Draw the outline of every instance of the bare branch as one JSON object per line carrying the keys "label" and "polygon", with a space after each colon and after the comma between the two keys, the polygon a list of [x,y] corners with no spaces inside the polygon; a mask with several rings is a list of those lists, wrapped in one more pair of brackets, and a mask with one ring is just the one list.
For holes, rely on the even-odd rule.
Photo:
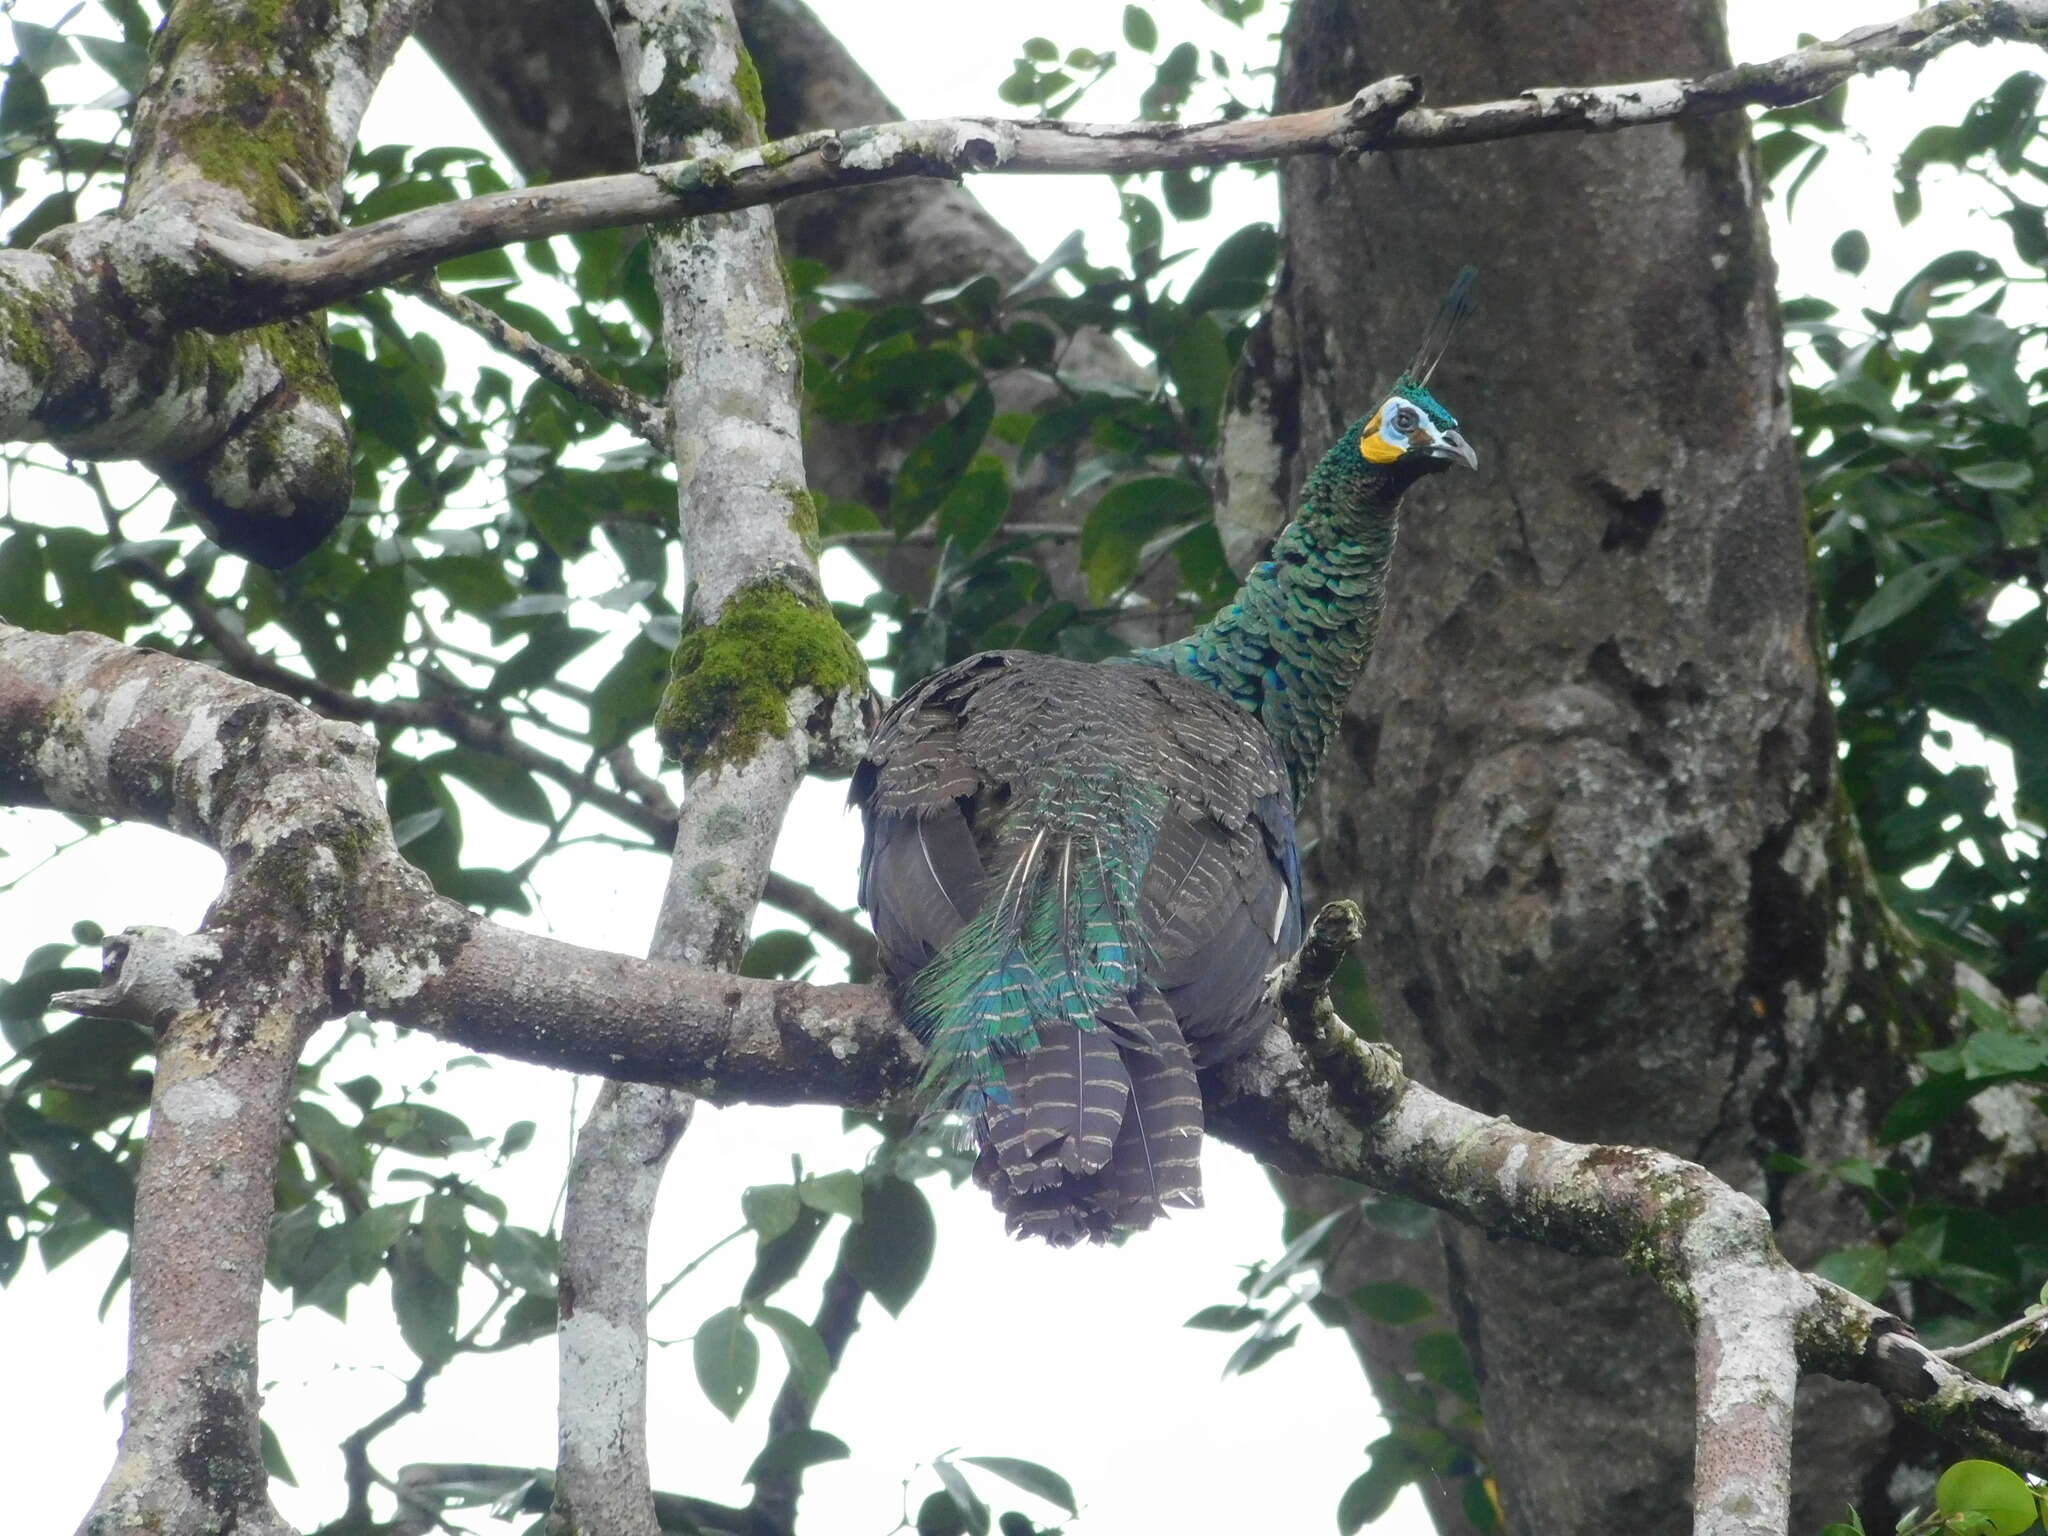
{"label": "bare branch", "polygon": [[486,339],[499,350],[523,362],[537,374],[607,418],[627,428],[663,453],[672,454],[666,417],[655,403],[628,387],[605,377],[584,358],[556,350],[515,326],[478,301],[450,291],[430,276],[414,279],[406,285],[408,291]]}
{"label": "bare branch", "polygon": [[2037,1336],[2048,1327],[2048,1316],[2036,1310],[1968,1343],[1933,1351],[1939,1358],[1949,1361],[1960,1361],[1988,1347],[2018,1336],[2031,1334]]}
{"label": "bare branch", "polygon": [[[670,450],[667,420],[657,406],[635,391],[604,377],[585,359],[551,348],[476,300],[450,291],[430,271],[405,280],[398,286],[483,337],[497,349],[526,364],[535,373],[667,454]],[[342,232],[347,226],[337,206],[323,189],[312,186],[289,165],[279,166],[279,177],[302,199],[313,226],[327,235]]]}
{"label": "bare branch", "polygon": [[1445,147],[1555,132],[1596,132],[1717,115],[1753,105],[1786,106],[1824,93],[1861,72],[1915,66],[1955,43],[2036,37],[2048,30],[2048,0],[1948,0],[1942,4],[1759,64],[1738,66],[1702,79],[1531,89],[1512,99],[1441,109],[1419,107],[1420,81],[1401,75],[1366,86],[1349,102],[1304,113],[1197,124],[1157,123],[1092,124],[1050,120],[934,119],[801,134],[752,150],[713,153],[636,172],[522,189],[407,212],[340,235],[297,240],[231,221],[211,221],[199,236],[207,257],[237,276],[240,323],[303,312],[464,255],[525,240],[642,222],[660,222],[775,203],[830,188],[912,177],[981,174],[1119,174],[1269,160],[1299,155]]}

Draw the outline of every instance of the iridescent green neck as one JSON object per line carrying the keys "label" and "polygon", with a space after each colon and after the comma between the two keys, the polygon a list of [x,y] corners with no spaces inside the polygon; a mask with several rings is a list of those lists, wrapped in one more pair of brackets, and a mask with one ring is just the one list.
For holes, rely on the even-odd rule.
{"label": "iridescent green neck", "polygon": [[1235,601],[1200,630],[1180,641],[1134,653],[1134,661],[1163,666],[1215,688],[1258,716],[1289,764],[1297,807],[1307,794],[1350,694],[1373,649],[1397,527],[1397,504],[1414,473],[1365,465],[1354,447],[1327,455],[1309,480],[1301,513],[1280,534],[1269,559],[1250,571]]}

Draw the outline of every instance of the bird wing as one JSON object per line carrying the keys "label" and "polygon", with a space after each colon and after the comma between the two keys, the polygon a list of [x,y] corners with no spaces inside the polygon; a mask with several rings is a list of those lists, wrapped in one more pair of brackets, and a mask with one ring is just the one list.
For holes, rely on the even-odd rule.
{"label": "bird wing", "polygon": [[1160,672],[1153,681],[1171,706],[1165,718],[1168,763],[1178,782],[1153,853],[1141,899],[1154,949],[1148,973],[1178,1018],[1199,1066],[1209,1066],[1247,1049],[1271,1018],[1263,993],[1266,975],[1298,947],[1302,929],[1300,870],[1289,782],[1277,750],[1255,717],[1202,685]]}

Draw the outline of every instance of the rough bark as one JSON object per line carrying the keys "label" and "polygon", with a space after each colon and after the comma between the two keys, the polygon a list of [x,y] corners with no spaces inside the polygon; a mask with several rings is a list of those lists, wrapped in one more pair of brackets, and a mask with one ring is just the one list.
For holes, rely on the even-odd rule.
{"label": "rough bark", "polygon": [[587,0],[530,0],[510,8],[490,0],[440,0],[419,23],[417,37],[516,167],[531,181],[559,180],[620,170],[636,163],[635,142],[612,38],[598,7]]}
{"label": "rough bark", "polygon": [[[1793,1261],[1804,1263],[1866,1231],[1857,1203],[1821,1180],[1766,1172],[1775,1151],[1823,1164],[1870,1150],[1870,1118],[1901,1085],[1897,1049],[1947,1018],[1945,988],[1912,986],[1919,969],[1875,900],[1837,796],[1765,236],[1746,134],[1734,120],[1592,139],[1488,145],[1449,155],[1378,155],[1359,170],[1297,162],[1282,169],[1288,274],[1274,330],[1285,350],[1253,441],[1284,445],[1291,480],[1400,363],[1452,268],[1468,256],[1483,263],[1483,309],[1435,381],[1490,468],[1479,485],[1425,491],[1405,521],[1386,623],[1315,812],[1323,834],[1311,873],[1326,895],[1361,893],[1371,920],[1367,963],[1386,1030],[1420,1075],[1458,1098],[1568,1136],[1641,1141],[1697,1158],[1769,1206]],[[1544,1532],[1683,1529],[1692,1477],[1693,1413],[1681,1340],[1659,1324],[1644,1280],[1450,1229],[1450,1302],[1480,1371],[1491,1454],[1515,1529]],[[1442,95],[1482,97],[1517,81],[1712,72],[1726,64],[1717,6],[1461,4],[1390,11],[1342,0],[1302,0],[1286,32],[1280,106],[1315,100],[1341,80],[1423,64]],[[1815,1524],[1865,1497],[1887,1418],[1867,1396],[1837,1391],[1812,1407],[1798,1520]]]}
{"label": "rough bark", "polygon": [[49,442],[75,457],[137,457],[157,472],[221,543],[270,564],[284,564],[318,544],[346,510],[350,494],[349,431],[327,363],[324,325],[303,316],[230,337],[187,328],[198,323],[233,329],[218,307],[192,301],[216,279],[193,239],[200,220],[243,222],[294,236],[312,227],[304,191],[335,195],[369,94],[419,10],[419,0],[384,0],[333,16],[240,7],[226,0],[180,0],[157,35],[137,111],[121,212],[61,228],[0,264],[0,436]]}

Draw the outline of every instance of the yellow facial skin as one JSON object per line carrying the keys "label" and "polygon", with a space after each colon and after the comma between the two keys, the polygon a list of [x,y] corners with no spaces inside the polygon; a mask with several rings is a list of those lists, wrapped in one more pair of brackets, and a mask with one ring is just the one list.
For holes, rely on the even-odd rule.
{"label": "yellow facial skin", "polygon": [[1388,464],[1402,458],[1404,450],[1386,441],[1380,430],[1380,416],[1376,414],[1366,425],[1360,437],[1360,452],[1367,461],[1377,464]]}

